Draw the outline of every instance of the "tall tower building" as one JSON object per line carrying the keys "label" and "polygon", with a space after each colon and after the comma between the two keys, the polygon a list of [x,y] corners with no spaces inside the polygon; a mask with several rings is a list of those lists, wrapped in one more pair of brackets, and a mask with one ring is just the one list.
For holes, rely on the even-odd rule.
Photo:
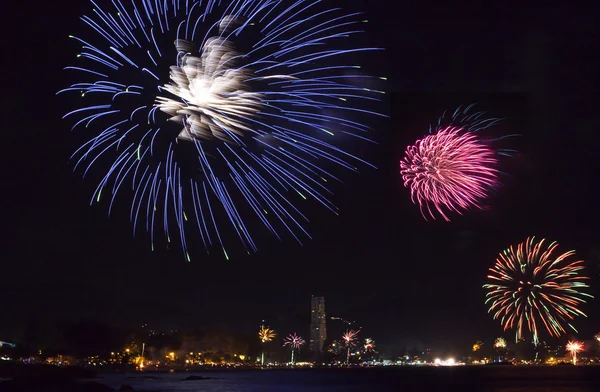
{"label": "tall tower building", "polygon": [[317,354],[323,351],[323,347],[327,336],[326,331],[326,324],[325,301],[324,297],[319,297],[311,296],[311,315],[310,334],[309,349]]}

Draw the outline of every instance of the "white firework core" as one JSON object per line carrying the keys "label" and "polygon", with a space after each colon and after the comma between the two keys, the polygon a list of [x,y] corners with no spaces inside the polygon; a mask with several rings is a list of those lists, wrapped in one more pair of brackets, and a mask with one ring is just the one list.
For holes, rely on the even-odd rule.
{"label": "white firework core", "polygon": [[212,38],[207,41],[202,50],[201,58],[192,56],[187,49],[191,49],[191,44],[180,40],[176,42],[181,56],[183,47],[186,50],[178,65],[171,67],[170,77],[173,82],[161,88],[178,98],[157,97],[156,106],[162,111],[171,116],[170,120],[183,124],[183,128],[177,138],[187,140],[207,140],[216,138],[223,141],[236,143],[235,137],[243,136],[245,132],[255,132],[247,124],[247,120],[257,114],[262,107],[260,94],[245,90],[244,81],[251,77],[250,71],[236,66],[236,59],[241,57],[224,38]]}

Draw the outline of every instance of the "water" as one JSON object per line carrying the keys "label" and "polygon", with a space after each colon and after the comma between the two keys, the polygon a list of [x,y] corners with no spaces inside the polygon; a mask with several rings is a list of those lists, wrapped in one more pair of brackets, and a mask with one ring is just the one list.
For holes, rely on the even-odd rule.
{"label": "water", "polygon": [[[496,392],[600,392],[600,366],[577,367],[569,366],[547,367],[503,366],[489,367],[465,367],[443,368],[436,367],[416,368],[341,369],[323,370],[314,369],[298,370],[228,371],[195,373],[107,375],[99,381],[116,389],[125,384],[134,387],[136,391],[189,392],[354,392],[388,391],[417,392],[429,391]],[[182,381],[191,375],[213,378],[212,379],[192,381]]]}

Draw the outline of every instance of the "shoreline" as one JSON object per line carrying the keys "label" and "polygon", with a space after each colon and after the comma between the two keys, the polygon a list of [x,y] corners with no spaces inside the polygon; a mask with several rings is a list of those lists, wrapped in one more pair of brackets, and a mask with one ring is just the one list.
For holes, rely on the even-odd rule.
{"label": "shoreline", "polygon": [[[235,378],[225,376],[225,373],[235,374],[254,373],[257,379],[265,379],[257,372],[266,371],[274,373],[274,380],[279,379],[275,374],[288,374],[293,378],[294,371],[313,374],[319,377],[340,373],[342,379],[360,377],[366,374],[368,379],[375,378],[383,382],[401,379],[424,382],[439,382],[452,379],[477,380],[488,382],[517,382],[535,383],[542,382],[546,383],[566,379],[587,379],[600,380],[600,365],[520,365],[516,366],[508,364],[492,366],[480,365],[446,366],[403,366],[334,368],[330,367],[298,368],[206,368],[167,370],[137,371],[94,371],[74,366],[68,367],[58,367],[51,365],[37,365],[0,362],[0,390],[10,392],[94,392],[143,391],[144,381],[185,382],[202,382],[206,380],[225,380]],[[135,390],[129,384],[137,385]],[[224,377],[218,377],[220,372]]]}

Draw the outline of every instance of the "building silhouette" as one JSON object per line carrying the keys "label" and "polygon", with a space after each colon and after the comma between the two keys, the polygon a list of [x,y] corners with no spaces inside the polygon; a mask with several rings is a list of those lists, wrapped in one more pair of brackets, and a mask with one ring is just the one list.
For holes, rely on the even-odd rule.
{"label": "building silhouette", "polygon": [[327,337],[326,328],[326,324],[325,301],[324,297],[319,297],[311,296],[311,314],[310,333],[309,350],[317,354],[317,355],[322,352],[325,341]]}

